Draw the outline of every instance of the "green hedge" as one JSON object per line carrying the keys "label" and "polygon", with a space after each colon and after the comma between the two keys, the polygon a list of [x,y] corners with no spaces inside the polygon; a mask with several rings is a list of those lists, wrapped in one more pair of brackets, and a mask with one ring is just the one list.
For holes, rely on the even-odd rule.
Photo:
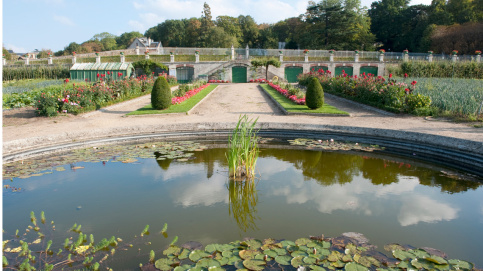
{"label": "green hedge", "polygon": [[24,65],[19,67],[15,67],[3,66],[3,81],[17,80],[30,79],[61,79],[70,78],[70,65],[41,65],[37,66],[33,65]]}
{"label": "green hedge", "polygon": [[443,62],[405,62],[400,64],[399,68],[395,70],[395,74],[402,77],[406,74],[410,77],[425,77],[429,78],[433,77],[444,78],[462,78],[483,79],[483,63],[469,62],[454,62],[447,61]]}

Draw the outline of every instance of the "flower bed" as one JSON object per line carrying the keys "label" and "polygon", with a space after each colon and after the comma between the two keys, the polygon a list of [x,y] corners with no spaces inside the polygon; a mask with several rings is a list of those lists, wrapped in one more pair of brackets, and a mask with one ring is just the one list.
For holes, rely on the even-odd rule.
{"label": "flower bed", "polygon": [[37,112],[40,116],[55,116],[61,113],[65,113],[76,114],[95,110],[108,105],[120,102],[147,94],[152,88],[154,81],[154,77],[141,76],[135,79],[126,79],[118,81],[102,81],[96,82],[92,85],[72,85],[72,89],[66,87],[60,91],[56,92],[42,92],[36,99],[35,105]]}
{"label": "flower bed", "polygon": [[257,78],[259,79],[252,79],[251,78],[250,83],[265,83],[269,82],[265,79]]}
{"label": "flower bed", "polygon": [[305,97],[301,98],[299,98],[295,95],[291,95],[287,89],[284,89],[278,85],[274,84],[271,82],[270,82],[267,84],[278,92],[286,97],[295,103],[301,105],[305,105]]}
{"label": "flower bed", "polygon": [[185,101],[193,96],[197,94],[204,89],[210,85],[210,83],[208,83],[201,86],[190,90],[186,92],[183,96],[179,97],[176,96],[172,98],[172,104],[179,104]]}
{"label": "flower bed", "polygon": [[430,106],[432,100],[427,96],[414,93],[417,82],[415,81],[409,84],[402,82],[398,82],[393,78],[391,73],[387,81],[383,76],[366,75],[364,72],[361,76],[352,76],[344,75],[336,77],[330,77],[329,75],[320,73],[308,73],[300,76],[299,81],[301,85],[307,85],[310,78],[315,77],[319,80],[325,92],[334,94],[386,110],[393,112],[417,113],[421,110]]}
{"label": "flower bed", "polygon": [[209,80],[208,83],[230,83],[230,81],[228,80]]}

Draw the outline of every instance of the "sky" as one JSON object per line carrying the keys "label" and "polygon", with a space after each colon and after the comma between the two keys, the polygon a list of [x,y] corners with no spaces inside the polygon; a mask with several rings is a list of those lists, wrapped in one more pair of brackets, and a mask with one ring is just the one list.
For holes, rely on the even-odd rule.
{"label": "sky", "polygon": [[[309,0],[238,0],[234,1],[220,0],[124,0],[120,1],[104,0],[85,0],[81,1],[71,0],[3,0],[2,9],[2,42],[4,47],[18,53],[25,53],[35,50],[50,49],[54,51],[62,50],[71,42],[81,43],[90,39],[96,34],[103,32],[119,35],[125,32],[138,31],[143,33],[149,28],[161,23],[167,19],[181,19],[201,16],[204,2],[209,4],[213,18],[222,15],[237,17],[239,15],[251,15],[257,23],[275,23],[286,18],[295,17],[305,12]],[[410,5],[421,4],[429,5],[432,0],[411,0]],[[361,5],[369,8],[373,0],[361,0]]]}

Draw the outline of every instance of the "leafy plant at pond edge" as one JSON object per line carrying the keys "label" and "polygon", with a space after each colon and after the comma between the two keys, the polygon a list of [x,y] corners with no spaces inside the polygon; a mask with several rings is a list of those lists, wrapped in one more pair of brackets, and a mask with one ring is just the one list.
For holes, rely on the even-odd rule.
{"label": "leafy plant at pond edge", "polygon": [[[100,270],[101,265],[106,266],[109,261],[111,261],[117,250],[125,250],[132,248],[135,240],[125,244],[122,239],[114,236],[110,237],[109,239],[105,238],[96,243],[92,234],[88,236],[81,231],[81,225],[74,224],[69,231],[71,236],[66,238],[63,244],[56,244],[52,241],[56,239],[53,235],[56,229],[54,222],[46,223],[44,212],[41,212],[40,224],[33,211],[30,216],[32,225],[29,225],[23,234],[16,230],[15,235],[3,241],[2,248],[3,254],[2,265],[5,270],[50,270],[79,269]],[[148,234],[147,230],[150,226],[146,226],[145,230],[140,235]],[[154,253],[149,253],[154,262]],[[47,238],[49,235],[52,239]]]}
{"label": "leafy plant at pond edge", "polygon": [[257,131],[255,130],[255,126],[258,119],[248,119],[247,114],[239,117],[238,122],[229,139],[228,153],[226,155],[229,166],[229,176],[235,179],[245,177],[249,179],[253,179],[255,175],[255,165],[258,158],[259,148],[258,150],[257,135]]}
{"label": "leafy plant at pond edge", "polygon": [[[214,270],[237,269],[260,270],[268,269],[273,270],[284,270],[294,268],[302,268],[306,270],[332,270],[343,269],[351,271],[374,270],[451,270],[474,270],[474,264],[462,260],[446,259],[443,252],[431,248],[417,249],[408,249],[395,243],[384,247],[391,252],[391,257],[376,251],[375,246],[368,244],[363,235],[355,233],[346,233],[339,237],[333,238],[316,237],[300,238],[294,241],[267,239],[263,240],[249,239],[242,241],[234,241],[227,244],[209,244],[203,249],[191,249],[184,246],[180,247],[172,245],[162,252],[166,257],[155,260],[154,267],[160,270]],[[140,269],[144,270],[152,270],[154,264],[147,264]]]}

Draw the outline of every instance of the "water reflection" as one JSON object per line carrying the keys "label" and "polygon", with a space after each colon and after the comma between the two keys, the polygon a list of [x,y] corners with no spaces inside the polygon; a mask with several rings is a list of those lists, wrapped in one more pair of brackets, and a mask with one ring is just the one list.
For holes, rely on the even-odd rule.
{"label": "water reflection", "polygon": [[228,180],[229,206],[229,213],[236,221],[239,228],[244,232],[248,230],[254,230],[258,229],[255,222],[256,218],[257,210],[256,206],[258,202],[258,196],[254,179],[246,179],[244,180]]}
{"label": "water reflection", "polygon": [[442,203],[423,195],[414,195],[405,197],[402,201],[402,205],[400,211],[398,215],[398,220],[401,226],[408,226],[417,224],[420,222],[432,223],[440,221],[447,221],[452,220],[458,217],[458,209],[453,207],[448,204]]}

